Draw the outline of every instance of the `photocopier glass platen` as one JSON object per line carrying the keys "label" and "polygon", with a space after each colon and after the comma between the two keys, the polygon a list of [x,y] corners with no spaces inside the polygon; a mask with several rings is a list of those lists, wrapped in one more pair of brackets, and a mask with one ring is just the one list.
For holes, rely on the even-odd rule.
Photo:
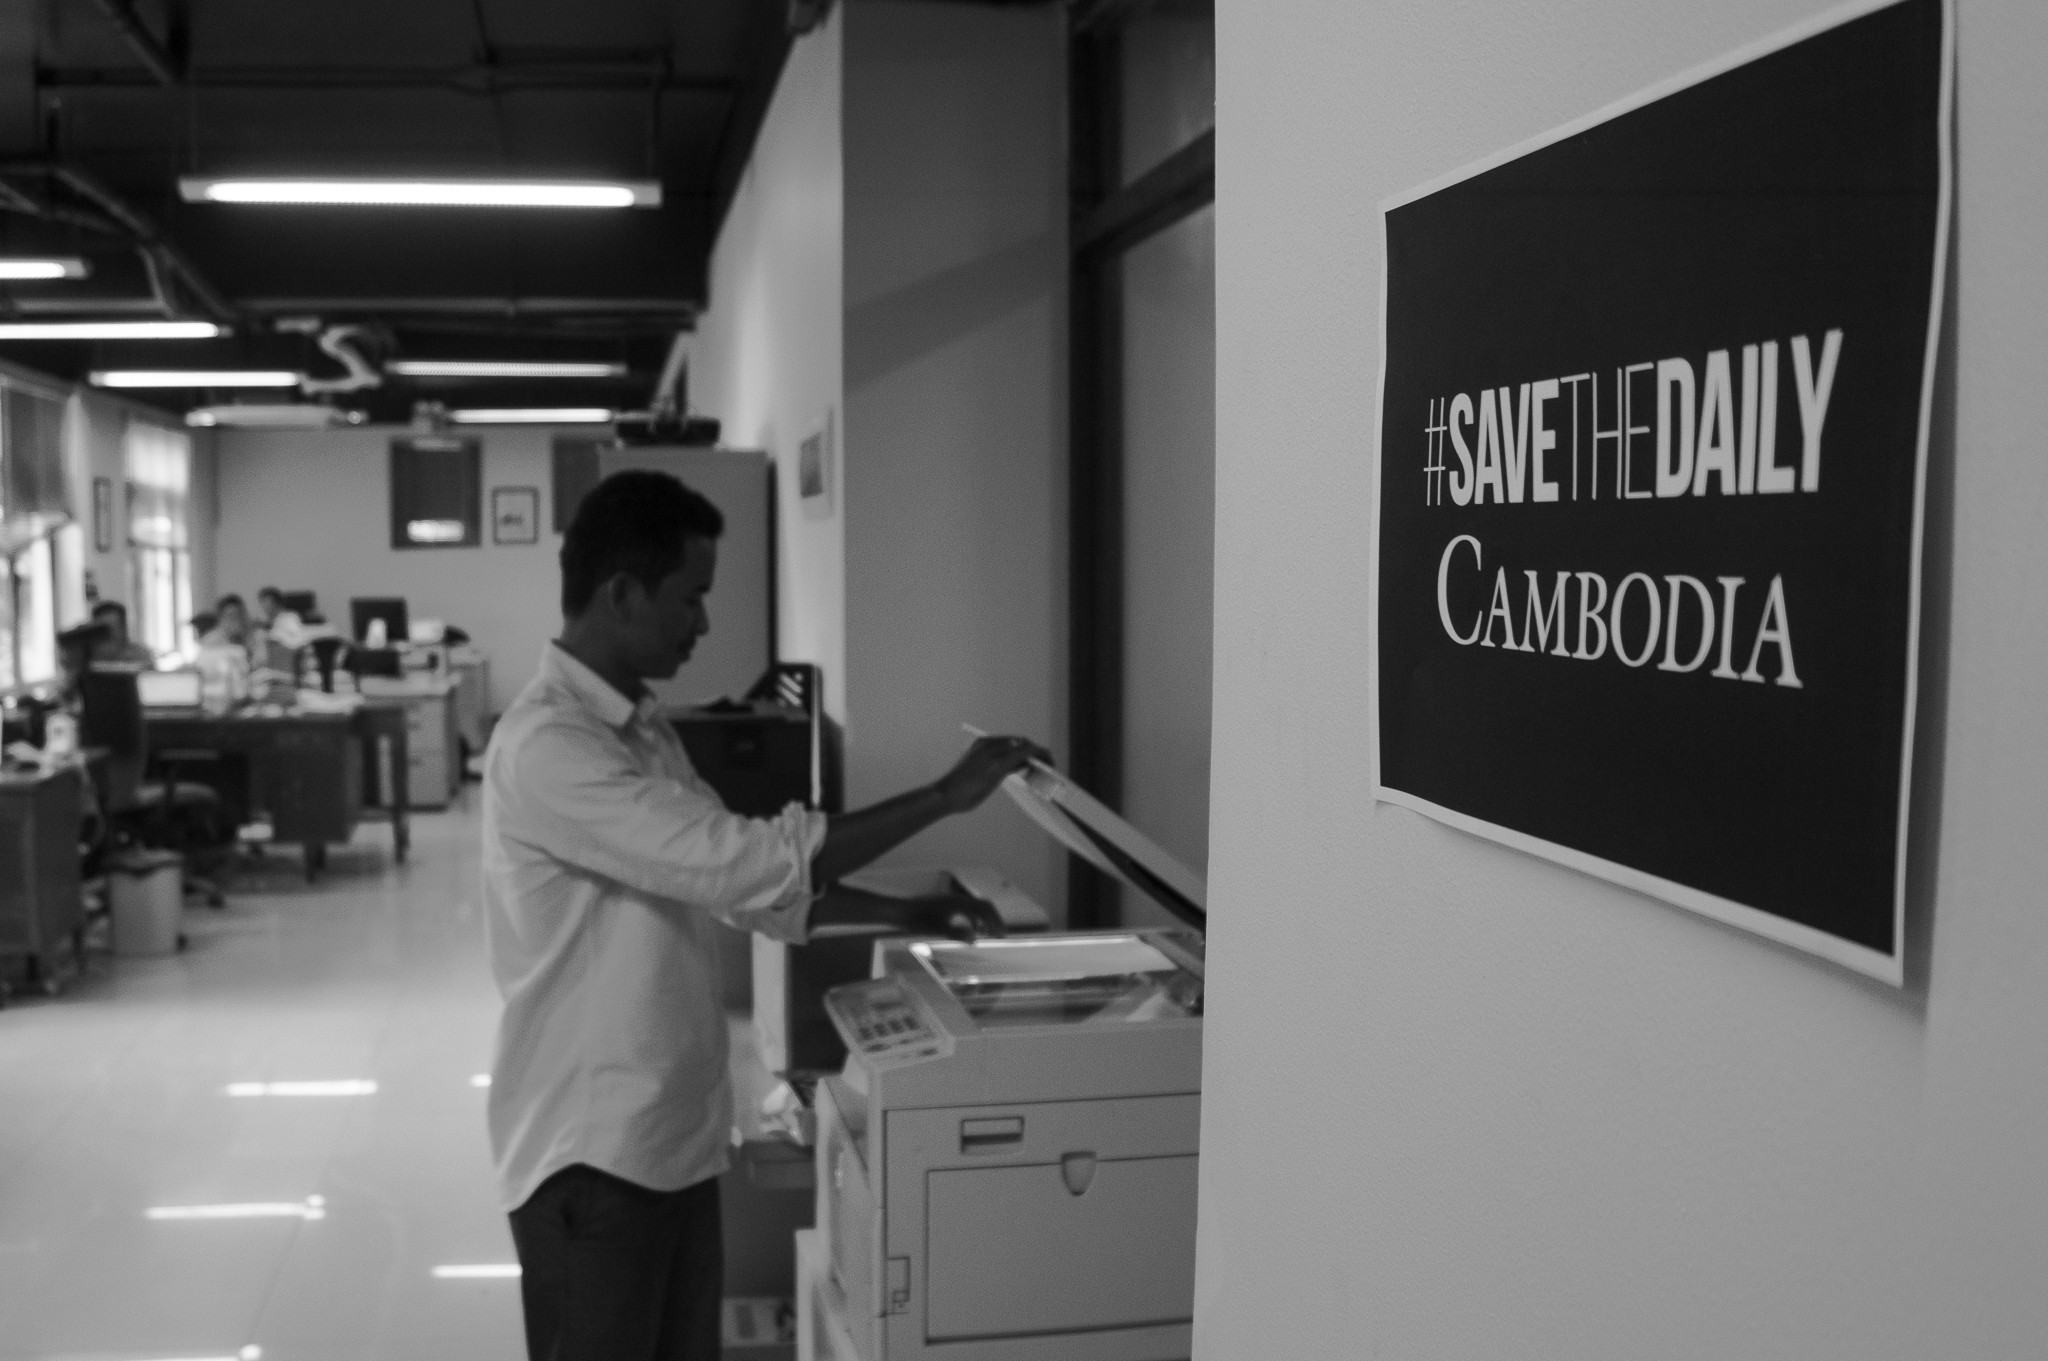
{"label": "photocopier glass platen", "polygon": [[[1138,933],[973,941],[918,941],[909,951],[981,1027],[1127,1024],[1202,1015],[1203,979]],[[1201,941],[1195,932],[1169,932],[1175,942],[1199,956]]]}

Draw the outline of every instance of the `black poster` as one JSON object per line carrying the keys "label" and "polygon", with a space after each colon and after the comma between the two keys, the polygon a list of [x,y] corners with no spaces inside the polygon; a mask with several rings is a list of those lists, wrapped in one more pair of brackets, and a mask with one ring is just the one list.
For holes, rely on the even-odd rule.
{"label": "black poster", "polygon": [[1373,693],[1378,797],[1898,982],[1928,420],[1948,214],[1949,24],[1943,0],[1908,0],[1833,14],[1386,204],[1383,363],[1375,504]]}

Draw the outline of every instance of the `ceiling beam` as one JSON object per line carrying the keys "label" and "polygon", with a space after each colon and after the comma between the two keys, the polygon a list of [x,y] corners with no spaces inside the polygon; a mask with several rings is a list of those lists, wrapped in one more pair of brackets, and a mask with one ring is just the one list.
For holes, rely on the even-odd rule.
{"label": "ceiling beam", "polygon": [[[326,67],[202,68],[184,81],[189,87],[203,91],[384,90],[411,89],[438,90],[479,97],[524,90],[616,91],[645,97],[652,91],[730,95],[741,83],[729,78],[678,74],[642,63],[504,64],[441,67]],[[161,83],[129,68],[41,67],[34,72],[37,89],[50,93],[130,92],[162,88]]]}
{"label": "ceiling beam", "polygon": [[693,323],[701,308],[697,302],[683,298],[608,297],[596,298],[490,296],[344,296],[254,297],[243,300],[248,313],[265,317],[372,314],[398,322],[418,318],[567,322],[587,320],[629,320],[636,326],[650,322],[668,325]]}
{"label": "ceiling beam", "polygon": [[97,0],[98,8],[114,25],[157,83],[166,86],[177,86],[181,80],[180,65],[169,50],[143,23],[133,8],[131,0]]}

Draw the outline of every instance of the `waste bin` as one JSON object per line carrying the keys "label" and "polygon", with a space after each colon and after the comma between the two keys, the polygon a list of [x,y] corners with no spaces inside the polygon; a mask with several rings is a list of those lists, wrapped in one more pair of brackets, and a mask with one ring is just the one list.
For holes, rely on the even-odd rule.
{"label": "waste bin", "polygon": [[153,956],[174,953],[178,946],[182,904],[182,864],[179,856],[171,852],[142,850],[115,857],[108,866],[109,895],[112,919],[114,953],[124,956]]}

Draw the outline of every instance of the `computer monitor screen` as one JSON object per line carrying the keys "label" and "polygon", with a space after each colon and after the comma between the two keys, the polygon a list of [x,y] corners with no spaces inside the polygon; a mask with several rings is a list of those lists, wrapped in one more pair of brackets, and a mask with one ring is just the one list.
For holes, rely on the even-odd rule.
{"label": "computer monitor screen", "polygon": [[405,598],[353,598],[350,603],[352,637],[357,641],[366,641],[370,624],[373,619],[382,619],[385,624],[385,639],[390,645],[405,641],[410,637],[407,607]]}
{"label": "computer monitor screen", "polygon": [[201,676],[196,670],[174,671],[141,671],[135,678],[141,704],[146,708],[196,707],[201,703]]}

